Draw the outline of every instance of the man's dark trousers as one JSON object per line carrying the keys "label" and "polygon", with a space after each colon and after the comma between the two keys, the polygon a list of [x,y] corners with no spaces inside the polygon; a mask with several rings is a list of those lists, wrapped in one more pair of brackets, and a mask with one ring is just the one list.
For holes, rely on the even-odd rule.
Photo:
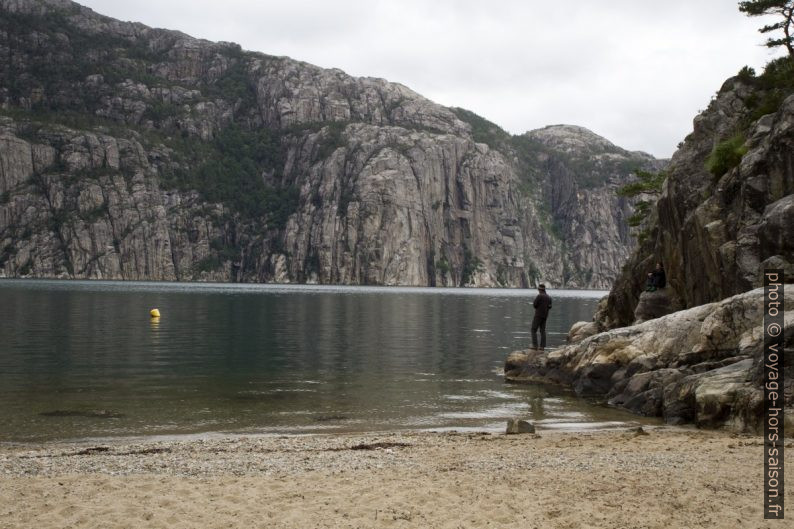
{"label": "man's dark trousers", "polygon": [[532,348],[537,349],[538,342],[537,337],[537,331],[540,330],[540,347],[545,349],[546,341],[546,334],[545,330],[547,317],[543,317],[535,315],[533,319],[531,330],[532,330]]}

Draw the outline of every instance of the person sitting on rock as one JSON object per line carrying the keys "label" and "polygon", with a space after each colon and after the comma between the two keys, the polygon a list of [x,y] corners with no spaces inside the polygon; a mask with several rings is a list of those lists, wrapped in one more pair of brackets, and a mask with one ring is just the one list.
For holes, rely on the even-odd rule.
{"label": "person sitting on rock", "polygon": [[654,271],[648,274],[648,277],[646,281],[646,291],[653,292],[666,286],[666,277],[664,269],[662,263],[658,262]]}

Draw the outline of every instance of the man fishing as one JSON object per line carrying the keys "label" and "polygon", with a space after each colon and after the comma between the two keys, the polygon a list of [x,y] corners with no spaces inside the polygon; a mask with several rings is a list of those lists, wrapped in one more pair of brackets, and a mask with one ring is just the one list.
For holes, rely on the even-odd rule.
{"label": "man fishing", "polygon": [[545,349],[546,341],[546,334],[545,330],[548,314],[552,307],[552,301],[546,292],[545,285],[541,283],[537,286],[539,292],[533,303],[535,311],[531,329],[532,331],[532,349],[538,349],[537,331],[540,330],[540,350]]}

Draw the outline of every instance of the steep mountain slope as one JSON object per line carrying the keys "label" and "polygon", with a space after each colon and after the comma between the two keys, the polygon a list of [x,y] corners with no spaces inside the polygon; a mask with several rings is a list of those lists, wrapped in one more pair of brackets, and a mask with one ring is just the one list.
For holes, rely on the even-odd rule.
{"label": "steep mountain slope", "polygon": [[[632,243],[624,224],[630,205],[611,196],[613,188],[631,173],[630,165],[602,165],[606,151],[572,154],[538,136],[510,137],[496,130],[497,143],[481,136],[482,118],[435,104],[403,86],[380,79],[352,77],[287,58],[242,51],[236,44],[203,42],[180,33],[110,19],[67,0],[0,0],[0,99],[0,276],[341,283],[345,284],[527,286],[541,279],[555,285],[602,287],[610,285]],[[640,155],[638,164],[657,163]]]}
{"label": "steep mountain slope", "polygon": [[635,245],[626,223],[633,211],[630,202],[617,196],[616,191],[632,179],[634,169],[661,170],[667,161],[656,159],[646,153],[626,151],[585,128],[571,125],[555,125],[528,132],[525,136],[546,147],[548,154],[539,158],[540,171],[547,176],[543,181],[543,200],[549,207],[553,222],[564,242],[564,276],[566,284],[574,286],[595,286],[599,288],[611,288],[617,272],[626,261]]}

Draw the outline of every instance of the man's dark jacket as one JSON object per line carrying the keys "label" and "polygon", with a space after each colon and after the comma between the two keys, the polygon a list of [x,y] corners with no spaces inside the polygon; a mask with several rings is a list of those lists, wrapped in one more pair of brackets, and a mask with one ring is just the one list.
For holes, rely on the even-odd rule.
{"label": "man's dark jacket", "polygon": [[662,268],[661,270],[655,270],[650,274],[652,274],[651,281],[652,286],[654,286],[660,289],[666,287],[666,276],[665,272]]}
{"label": "man's dark jacket", "polygon": [[552,308],[552,301],[550,297],[544,292],[540,292],[535,299],[533,303],[533,307],[535,308],[535,316],[542,318],[547,318],[549,310]]}

